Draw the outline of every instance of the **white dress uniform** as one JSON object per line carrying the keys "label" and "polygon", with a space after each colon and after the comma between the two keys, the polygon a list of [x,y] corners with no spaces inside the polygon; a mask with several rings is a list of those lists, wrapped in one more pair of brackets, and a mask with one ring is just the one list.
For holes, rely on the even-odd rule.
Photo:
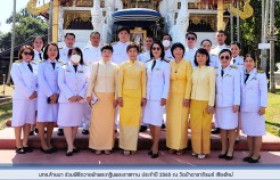
{"label": "white dress uniform", "polygon": [[211,50],[210,54],[211,54],[218,57],[221,50],[226,49],[231,49],[225,44],[221,45],[222,46],[218,45],[214,48]]}
{"label": "white dress uniform", "polygon": [[63,63],[64,64],[68,63],[70,59],[69,59],[68,55],[70,48],[69,49],[66,45],[64,48],[60,49],[59,50],[59,54],[60,56],[59,61]]}
{"label": "white dress uniform", "polygon": [[219,67],[221,64],[218,57],[210,54],[210,60],[209,65],[212,67]]}
{"label": "white dress uniform", "polygon": [[218,126],[222,129],[226,130],[230,130],[234,129],[238,127],[238,112],[234,113],[233,110],[233,106],[236,105],[240,106],[240,75],[239,71],[237,67],[232,65],[230,65],[224,69],[223,70],[224,73],[222,77],[222,68],[221,66],[217,68],[216,69],[216,85],[215,106],[215,119],[217,122]]}
{"label": "white dress uniform", "polygon": [[142,53],[138,56],[139,61],[143,62],[141,63],[146,63],[147,61],[151,59],[150,52],[151,51],[147,51]]}
{"label": "white dress uniform", "polygon": [[[88,66],[90,72],[92,70],[92,66],[94,62],[97,62],[101,60],[102,58],[101,54],[101,50],[98,46],[97,48],[92,46],[93,45],[90,45],[84,49],[83,52],[83,56],[84,64]],[[91,113],[91,107],[87,104],[89,103],[85,103],[84,106],[84,117],[82,121],[82,125],[84,130],[89,130],[90,125]]]}
{"label": "white dress uniform", "polygon": [[55,68],[54,70],[50,60],[49,59],[45,61],[44,61],[39,64],[38,73],[38,87],[39,85],[38,92],[38,118],[37,122],[55,122],[57,121],[58,109],[58,104],[50,104],[46,101],[51,95],[55,94],[59,94],[58,81],[58,72],[61,67],[61,63],[54,61],[55,63]]}
{"label": "white dress uniform", "polygon": [[84,64],[88,66],[90,69],[91,71],[92,64],[95,62],[97,62],[101,60],[102,58],[101,53],[101,49],[99,47],[95,47],[91,45],[89,46],[84,49],[83,50],[83,58]]}
{"label": "white dress uniform", "polygon": [[[77,127],[81,125],[84,114],[84,104],[86,104],[86,92],[88,87],[89,77],[90,75],[88,66],[82,65],[77,65],[77,71],[75,72],[72,62],[68,62],[68,64],[64,65],[60,70],[58,76],[58,82],[60,91],[60,95],[58,100],[59,104],[58,118],[58,122],[57,122],[60,127]],[[74,96],[80,96],[85,98],[78,102],[70,102],[68,99]]]}
{"label": "white dress uniform", "polygon": [[33,62],[38,65],[40,63],[43,58],[43,51],[38,51],[35,49],[33,49],[34,53],[34,55]]}
{"label": "white dress uniform", "polygon": [[170,48],[166,50],[165,49],[165,54],[164,58],[167,60],[172,61],[170,60],[174,59],[173,54],[172,56],[171,48]]}
{"label": "white dress uniform", "polygon": [[13,80],[15,87],[14,91],[13,92],[13,96],[12,127],[18,127],[22,126],[26,124],[34,124],[35,122],[35,116],[36,104],[37,100],[35,99],[30,100],[29,98],[35,90],[36,92],[38,87],[37,82],[37,73],[35,70],[35,64],[32,63],[30,64],[33,70],[33,72],[29,69],[28,65],[29,64],[23,61],[21,62],[17,62],[13,63],[11,70],[11,76]]}
{"label": "white dress uniform", "polygon": [[131,43],[132,42],[128,41],[124,43],[123,43],[119,41],[120,42],[118,42],[114,45],[113,46],[113,50],[114,50],[112,58],[112,62],[113,62],[118,65],[125,61],[127,61],[129,58],[127,54],[127,48]]}
{"label": "white dress uniform", "polygon": [[245,68],[244,65],[244,59],[242,57],[238,56],[237,57],[233,58],[235,57],[232,57],[231,62],[232,65],[238,66],[239,69],[242,74]]}
{"label": "white dress uniform", "polygon": [[186,49],[184,56],[184,59],[190,61],[192,65],[192,67],[195,67],[196,66],[194,62],[195,58],[195,54],[198,49],[196,48],[191,49],[187,48]]}
{"label": "white dress uniform", "polygon": [[265,125],[265,119],[264,115],[260,116],[258,113],[260,107],[267,107],[267,79],[265,73],[261,72],[259,72],[255,69],[249,73],[249,77],[245,84],[244,82],[245,80],[245,73],[242,73],[241,82],[241,126],[243,133],[249,136],[262,136],[266,134]]}
{"label": "white dress uniform", "polygon": [[162,125],[162,121],[165,108],[164,107],[160,105],[161,99],[162,98],[167,99],[169,91],[170,83],[170,66],[168,62],[166,60],[156,59],[156,63],[152,71],[153,60],[150,61],[146,64],[147,68],[147,103],[145,107],[144,106],[143,119],[143,123],[157,126],[161,126]]}

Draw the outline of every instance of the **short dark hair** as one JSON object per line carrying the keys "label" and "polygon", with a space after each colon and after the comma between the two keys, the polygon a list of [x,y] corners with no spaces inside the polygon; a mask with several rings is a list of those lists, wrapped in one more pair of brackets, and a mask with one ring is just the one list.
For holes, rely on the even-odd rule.
{"label": "short dark hair", "polygon": [[196,66],[198,66],[197,57],[198,52],[200,54],[206,55],[207,60],[206,61],[206,66],[209,66],[210,60],[209,53],[207,52],[208,51],[203,48],[199,48],[196,52],[195,55],[194,59],[195,57],[194,62]]}
{"label": "short dark hair", "polygon": [[163,39],[164,37],[164,36],[168,36],[170,39],[170,41],[174,41],[173,40],[170,34],[164,34]]}
{"label": "short dark hair", "polygon": [[245,62],[246,58],[250,57],[255,61],[253,62],[257,63],[257,61],[255,57],[252,53],[247,53],[244,59]]}
{"label": "short dark hair", "polygon": [[75,40],[76,37],[74,33],[66,33],[64,37],[65,38],[68,36],[73,36]]}
{"label": "short dark hair", "polygon": [[93,35],[99,35],[99,38],[101,36],[99,32],[95,31],[93,31],[92,33],[91,31],[90,37]]}
{"label": "short dark hair", "polygon": [[232,56],[232,54],[230,50],[228,49],[223,49],[219,52],[219,58],[221,55],[222,54],[224,53],[227,52],[231,55],[229,56]]}
{"label": "short dark hair", "polygon": [[83,65],[84,63],[82,50],[78,47],[76,47],[74,48],[69,50],[68,52],[68,56],[69,58],[72,54],[72,53],[74,49],[77,53],[77,54],[81,56],[80,64]]}
{"label": "short dark hair", "polygon": [[151,58],[154,58],[154,56],[152,52],[154,51],[152,50],[154,45],[156,44],[160,46],[161,50],[161,57],[160,55],[161,59],[164,59],[165,55],[165,52],[163,44],[159,41],[154,41],[151,46],[150,55]]}
{"label": "short dark hair", "polygon": [[110,45],[106,45],[101,48],[101,52],[103,52],[105,50],[110,50],[113,54],[114,51],[112,46]]}
{"label": "short dark hair", "polygon": [[117,31],[117,35],[118,34],[122,31],[126,31],[129,35],[130,34],[130,30],[126,27],[119,27]]}
{"label": "short dark hair", "polygon": [[209,42],[212,46],[212,41],[209,39],[205,39],[201,41],[200,46],[202,46],[204,42]]}
{"label": "short dark hair", "polygon": [[171,48],[171,52],[173,57],[175,57],[174,54],[174,52],[173,51],[177,48],[181,48],[183,51],[183,57],[185,53],[185,48],[183,44],[178,42],[176,43],[174,43]]}
{"label": "short dark hair", "polygon": [[154,42],[154,38],[151,36],[147,36],[146,39],[152,39]]}
{"label": "short dark hair", "polygon": [[188,35],[192,35],[196,37],[194,38],[197,39],[197,34],[194,32],[187,32],[185,36],[186,40],[188,36]]}
{"label": "short dark hair", "polygon": [[45,48],[43,55],[43,57],[46,61],[49,57],[47,54],[47,52],[50,46],[55,46],[57,49],[58,53],[56,59],[57,60],[58,60],[60,56],[59,53],[59,49],[56,43],[52,42],[53,43],[48,43],[46,47]]}
{"label": "short dark hair", "polygon": [[19,60],[22,60],[23,57],[22,56],[23,52],[27,49],[30,50],[31,55],[32,57],[32,61],[34,57],[34,52],[33,48],[29,45],[23,45],[20,49],[18,55]]}
{"label": "short dark hair", "polygon": [[139,46],[133,43],[131,44],[129,44],[126,50],[127,53],[130,49],[132,49],[133,48],[137,50],[138,54],[140,51],[140,50]]}
{"label": "short dark hair", "polygon": [[225,35],[226,37],[226,32],[223,30],[218,30],[217,33],[220,33]]}
{"label": "short dark hair", "polygon": [[239,49],[241,49],[241,44],[239,42],[235,41],[231,43],[231,45],[235,45],[238,46]]}

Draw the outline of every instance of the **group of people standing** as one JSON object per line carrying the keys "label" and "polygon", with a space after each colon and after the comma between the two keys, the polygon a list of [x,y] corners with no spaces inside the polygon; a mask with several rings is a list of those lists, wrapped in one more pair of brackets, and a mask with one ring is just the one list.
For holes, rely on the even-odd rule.
{"label": "group of people standing", "polygon": [[[15,127],[17,153],[21,154],[33,151],[28,145],[28,137],[30,130],[30,125],[35,123],[35,114],[41,142],[41,151],[45,153],[52,153],[58,150],[51,145],[52,132],[56,124],[63,129],[67,145],[66,156],[71,156],[79,150],[74,143],[78,128],[83,122],[88,125],[89,133],[89,148],[95,151],[95,154],[110,154],[114,146],[115,132],[115,127],[119,126],[119,145],[125,156],[136,154],[140,123],[148,125],[152,140],[152,145],[148,153],[151,158],[157,158],[159,154],[159,141],[164,112],[166,115],[166,145],[172,154],[182,155],[188,144],[188,129],[190,125],[192,154],[203,160],[210,152],[211,123],[214,116],[216,127],[221,129],[221,136],[222,148],[219,157],[228,160],[233,159],[235,142],[238,126],[247,135],[249,154],[243,160],[250,163],[259,162],[262,138],[265,133],[264,115],[267,104],[267,85],[265,73],[256,69],[256,59],[250,54],[246,55],[244,61],[240,56],[240,43],[233,42],[229,48],[224,44],[226,37],[224,30],[216,32],[217,47],[212,49],[212,42],[208,39],[202,40],[200,48],[196,49],[197,35],[191,31],[185,35],[187,47],[180,43],[172,43],[172,37],[166,34],[161,41],[154,41],[152,37],[147,37],[145,44],[145,52],[141,53],[138,46],[129,42],[130,29],[123,27],[118,30],[119,41],[114,45],[106,45],[99,49],[100,35],[97,31],[90,35],[91,44],[83,50],[74,46],[75,36],[72,32],[65,35],[65,48],[60,50],[55,43],[49,43],[44,49],[43,56],[40,63],[35,61],[37,51],[30,46],[26,45],[21,48],[19,54],[19,61],[13,64],[11,73],[15,86],[13,98],[13,111],[12,126]],[[20,134],[23,129],[24,137],[22,142]]]}

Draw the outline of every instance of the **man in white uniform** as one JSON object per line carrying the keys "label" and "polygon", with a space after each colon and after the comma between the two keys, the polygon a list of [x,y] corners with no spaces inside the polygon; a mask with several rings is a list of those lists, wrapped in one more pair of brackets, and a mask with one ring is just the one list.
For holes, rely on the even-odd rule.
{"label": "man in white uniform", "polygon": [[[75,38],[75,34],[73,33],[66,33],[64,37],[64,40],[65,44],[64,48],[60,49],[59,52],[59,57],[60,55],[59,61],[63,64],[64,64],[68,63],[69,59],[68,55],[69,51],[69,50],[73,48],[76,41]],[[60,126],[57,133],[58,136],[63,136],[64,134],[63,130]]]}
{"label": "man in white uniform", "polygon": [[165,34],[163,37],[162,43],[164,47],[165,53],[165,60],[169,60],[170,61],[174,59],[174,58],[171,52],[172,41],[172,37],[168,34]]}
{"label": "man in white uniform", "polygon": [[194,58],[195,60],[195,54],[197,50],[196,46],[197,40],[197,34],[193,32],[187,32],[185,36],[187,47],[185,52],[184,59],[190,61],[193,67],[195,67]]}
{"label": "man in white uniform", "polygon": [[131,44],[130,39],[130,33],[129,29],[125,27],[122,27],[118,29],[118,37],[119,41],[115,44],[113,46],[114,54],[113,52],[112,61],[113,62],[119,65],[120,64],[123,62],[128,60],[130,58],[128,58],[126,50],[129,44]]}
{"label": "man in white uniform", "polygon": [[153,42],[153,37],[149,36],[147,36],[147,37],[144,44],[145,48],[145,51],[138,56],[140,62],[141,60],[141,62],[145,63],[149,60],[151,59],[150,52],[150,48]]}
{"label": "man in white uniform", "polygon": [[215,38],[217,42],[217,46],[216,47],[212,49],[210,53],[213,55],[218,57],[221,50],[224,49],[229,49],[229,48],[225,43],[225,41],[227,37],[225,31],[221,30],[220,30],[216,32]]}

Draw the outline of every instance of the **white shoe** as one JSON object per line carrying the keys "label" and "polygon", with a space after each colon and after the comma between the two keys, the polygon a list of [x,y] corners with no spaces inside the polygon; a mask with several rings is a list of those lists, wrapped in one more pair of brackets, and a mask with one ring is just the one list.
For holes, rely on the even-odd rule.
{"label": "white shoe", "polygon": [[193,152],[192,151],[192,156],[196,156],[197,154]]}
{"label": "white shoe", "polygon": [[198,157],[198,159],[203,159],[207,156],[203,154],[199,154]]}

